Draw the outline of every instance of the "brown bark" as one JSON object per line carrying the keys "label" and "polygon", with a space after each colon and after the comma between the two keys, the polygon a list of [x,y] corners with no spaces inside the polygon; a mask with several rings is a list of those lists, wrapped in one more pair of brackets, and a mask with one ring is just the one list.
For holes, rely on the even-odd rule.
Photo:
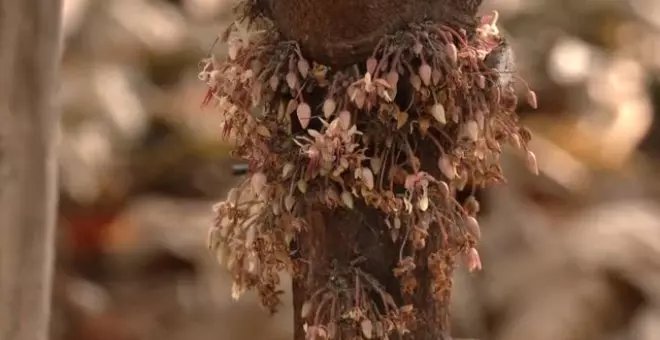
{"label": "brown bark", "polygon": [[366,0],[361,1],[347,0],[336,1],[318,0],[259,0],[269,2],[271,14],[278,28],[285,38],[298,42],[307,58],[329,65],[342,66],[353,64],[365,60],[383,36],[404,28],[409,24],[429,19],[459,27],[472,26],[478,9],[483,0],[419,0],[411,1],[389,0]]}
{"label": "brown bark", "polygon": [[[449,311],[449,294],[446,295],[446,301],[437,302],[430,290],[432,279],[430,272],[420,262],[416,278],[420,284],[411,300],[402,297],[399,279],[392,274],[399,260],[400,245],[392,242],[383,218],[378,211],[360,204],[352,211],[337,209],[324,212],[322,206],[310,213],[310,227],[314,231],[309,233],[302,232],[299,238],[300,256],[315,266],[306,268],[311,272],[302,277],[294,277],[293,282],[295,340],[304,340],[303,321],[300,314],[304,302],[317,290],[333,279],[334,268],[348,268],[355,259],[364,258],[356,266],[374,277],[384,286],[383,290],[394,298],[395,302],[399,305],[414,303],[417,308],[416,324],[409,338],[417,340],[441,340],[450,338]],[[439,243],[432,234],[427,241],[436,246],[429,246],[419,258],[425,258],[431,251],[439,249]],[[336,275],[344,280],[348,276]],[[390,339],[399,339],[395,335]],[[379,299],[373,295],[374,301]]]}
{"label": "brown bark", "polygon": [[[323,210],[328,208],[320,207],[310,214],[310,231],[301,233],[299,237],[300,257],[305,259],[311,265],[306,268],[309,272],[301,277],[294,277],[293,283],[295,339],[301,340],[305,339],[300,312],[303,304],[315,291],[325,285],[333,276],[333,267],[344,268],[348,267],[351,261],[361,256],[365,256],[365,261],[358,266],[375,277],[395,299],[400,295],[398,281],[392,274],[392,270],[395,266],[398,258],[398,248],[391,240],[388,234],[381,233],[387,229],[376,211],[358,204],[355,211],[350,211],[341,209]],[[342,279],[348,279],[345,275]]]}
{"label": "brown bark", "polygon": [[[310,228],[314,228],[314,233],[302,233],[299,238],[300,256],[315,266],[306,268],[312,272],[302,277],[293,278],[295,340],[305,340],[303,325],[304,321],[300,316],[302,305],[315,291],[325,285],[331,278],[334,266],[345,269],[354,260],[361,257],[365,258],[357,266],[376,278],[383,286],[384,291],[392,296],[398,305],[414,303],[417,308],[417,322],[410,338],[417,340],[434,340],[449,339],[450,326],[449,321],[449,294],[443,302],[436,301],[430,289],[432,280],[431,274],[423,264],[418,264],[422,269],[418,270],[416,278],[420,284],[412,299],[404,299],[401,294],[400,281],[392,273],[399,259],[400,244],[393,243],[381,216],[375,210],[359,205],[355,211],[335,210],[322,214],[320,208],[311,219]],[[428,247],[423,253],[429,253],[439,247]],[[429,243],[435,243],[434,236],[429,236]],[[419,256],[424,259],[427,254]]]}
{"label": "brown bark", "polygon": [[[431,289],[433,279],[426,263],[417,263],[416,278],[418,285],[413,297],[404,298],[401,293],[400,279],[394,276],[393,271],[399,261],[401,245],[392,241],[382,215],[378,211],[359,204],[354,211],[339,209],[327,211],[322,206],[314,210],[309,217],[311,232],[303,232],[299,237],[299,256],[315,267],[307,267],[310,273],[293,279],[295,340],[304,340],[303,319],[300,314],[304,302],[329,281],[335,266],[346,269],[358,256],[366,259],[358,266],[374,277],[384,286],[384,290],[395,299],[397,305],[414,304],[416,308],[416,322],[411,334],[405,338],[420,340],[441,340],[450,338],[449,310],[450,298],[449,291],[445,293],[443,301],[437,301]],[[383,36],[404,28],[409,24],[429,19],[472,31],[476,22],[476,13],[482,1],[478,0],[439,1],[433,0],[403,1],[377,0],[360,1],[292,0],[272,0],[270,4],[270,13],[276,25],[285,38],[298,42],[305,57],[328,65],[341,66],[361,62],[366,59]],[[442,178],[436,166],[437,152],[430,144],[426,150],[417,150],[423,154],[423,170]],[[431,233],[426,249],[418,252],[418,257],[424,262],[429,254],[442,248],[438,236]],[[411,91],[409,87],[398,89],[401,97]],[[450,264],[446,274],[448,278],[452,276]],[[321,105],[323,98],[319,98],[317,104]]]}
{"label": "brown bark", "polygon": [[54,250],[54,230],[57,199],[55,138],[59,115],[53,104],[53,93],[60,50],[60,30],[61,4],[59,0],[1,0],[0,5],[0,340],[42,340],[48,337]]}

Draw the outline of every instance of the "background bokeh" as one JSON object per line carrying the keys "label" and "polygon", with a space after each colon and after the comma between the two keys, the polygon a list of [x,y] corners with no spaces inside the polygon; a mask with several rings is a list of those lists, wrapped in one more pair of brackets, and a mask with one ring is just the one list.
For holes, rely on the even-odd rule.
{"label": "background bokeh", "polygon": [[[292,315],[287,304],[277,316],[268,315],[251,294],[234,303],[230,298],[231,279],[206,250],[206,231],[212,217],[211,207],[237,179],[232,173],[228,146],[220,141],[218,115],[212,108],[200,108],[206,86],[197,79],[198,62],[206,55],[220,31],[231,21],[232,0],[64,0],[65,53],[62,63],[59,93],[63,110],[60,146],[61,196],[53,337],[60,340],[205,339],[224,340],[291,339]],[[610,285],[609,276],[584,273],[626,272],[616,277],[632,288],[623,299],[610,299],[616,308],[633,308],[626,304],[635,291],[646,298],[660,283],[647,278],[660,275],[660,247],[651,243],[660,228],[655,191],[660,142],[657,116],[660,104],[660,2],[653,0],[491,0],[483,7],[500,11],[500,26],[516,50],[518,72],[538,94],[539,110],[520,105],[521,113],[538,138],[534,146],[542,173],[539,177],[530,176],[513,155],[505,165],[510,182],[506,187],[484,193],[484,273],[476,277],[459,276],[457,281],[455,329],[466,336],[485,336],[483,330],[502,323],[501,339],[524,339],[512,319],[528,317],[530,326],[544,318],[563,319],[566,309],[536,304],[536,309],[548,313],[535,319],[523,306],[511,313],[507,305],[524,305],[508,295],[531,285],[554,284],[536,271],[593,282]],[[631,339],[645,339],[655,308],[638,320],[631,316],[620,323],[622,329],[635,328]],[[594,339],[588,335],[566,334],[538,326],[549,339]],[[638,224],[628,209],[632,201],[651,206]],[[562,297],[580,287],[578,283],[546,287]],[[584,328],[596,328],[602,313],[588,311],[593,319],[578,318]],[[596,302],[615,293],[586,288]],[[653,264],[632,269],[641,258]],[[548,253],[558,254],[561,260],[546,260]],[[571,268],[547,264],[558,262],[573,264]],[[601,218],[600,210],[611,212],[613,217]],[[218,44],[213,52],[222,55],[224,47]],[[594,302],[594,309],[612,307]],[[609,268],[615,256],[618,267]],[[631,256],[643,248],[645,255]],[[634,247],[623,240],[635,239]]]}

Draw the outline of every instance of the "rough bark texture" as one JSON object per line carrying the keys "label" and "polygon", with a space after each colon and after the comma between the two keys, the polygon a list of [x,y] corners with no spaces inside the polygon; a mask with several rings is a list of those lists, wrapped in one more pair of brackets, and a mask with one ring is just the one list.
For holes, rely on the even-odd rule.
{"label": "rough bark texture", "polygon": [[59,0],[1,0],[0,5],[0,340],[40,340],[48,338],[53,258],[54,254],[54,231],[56,207],[56,164],[55,142],[58,116],[53,106],[53,93],[60,50],[60,18],[61,4]]}
{"label": "rough bark texture", "polygon": [[404,28],[409,24],[429,19],[459,27],[474,26],[476,13],[483,0],[417,0],[413,1],[381,0],[356,1],[352,0],[335,1],[316,0],[261,0],[270,4],[270,13],[284,37],[299,43],[304,54],[310,59],[329,65],[348,65],[365,60],[383,36]]}
{"label": "rough bark texture", "polygon": [[[392,242],[382,215],[374,209],[361,204],[353,211],[336,209],[329,211],[323,207],[319,207],[308,214],[312,232],[299,235],[299,256],[314,264],[309,270],[306,277],[293,279],[295,340],[306,340],[303,328],[304,321],[300,315],[303,303],[316,291],[332,279],[335,266],[346,267],[357,258],[363,259],[357,266],[375,277],[384,287],[384,291],[391,295],[399,306],[412,302],[417,308],[417,321],[410,337],[415,340],[437,340],[450,339],[450,330],[449,309],[450,297],[448,291],[442,304],[437,302],[429,288],[433,279],[425,264],[419,262],[416,278],[420,284],[411,301],[402,297],[399,279],[394,276],[393,271],[399,261],[401,244]],[[437,235],[430,234],[428,240],[428,246],[419,257],[424,259],[433,251],[441,247]],[[452,272],[450,267],[446,277],[451,277]]]}
{"label": "rough bark texture", "polygon": [[[392,270],[396,265],[398,258],[398,248],[391,240],[390,235],[379,233],[386,229],[381,216],[373,209],[360,205],[356,211],[336,210],[328,210],[324,207],[319,207],[310,213],[310,232],[302,233],[299,238],[300,256],[315,265],[308,268],[307,276],[303,278],[293,278],[294,310],[300,311],[305,300],[330,280],[334,279],[333,270],[336,265],[345,267],[353,260],[364,255],[364,260],[359,267],[374,276],[381,283],[385,285],[384,289],[396,298],[400,296],[398,281],[392,274]],[[305,339],[300,313],[296,313],[294,317],[295,331],[295,340],[301,340]]]}

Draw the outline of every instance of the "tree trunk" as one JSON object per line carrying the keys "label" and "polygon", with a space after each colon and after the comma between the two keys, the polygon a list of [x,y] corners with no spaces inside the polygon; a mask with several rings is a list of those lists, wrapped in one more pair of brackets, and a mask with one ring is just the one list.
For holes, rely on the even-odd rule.
{"label": "tree trunk", "polygon": [[[211,244],[235,274],[235,297],[245,289],[258,288],[263,302],[273,310],[278,301],[276,270],[291,269],[293,276],[295,339],[392,339],[441,340],[450,338],[449,314],[452,271],[457,255],[464,254],[471,271],[482,266],[476,248],[480,233],[476,215],[480,207],[474,196],[460,202],[455,193],[503,181],[498,159],[503,144],[512,144],[526,153],[533,166],[536,157],[526,148],[531,134],[519,126],[515,112],[516,94],[504,75],[510,65],[506,45],[495,28],[497,13],[480,18],[474,17],[482,0],[394,0],[334,1],[331,6],[322,0],[248,0],[242,18],[256,21],[260,33],[247,42],[243,28],[231,27],[224,36],[229,43],[229,59],[222,64],[212,58],[206,59],[200,77],[210,86],[208,98],[216,98],[224,116],[224,134],[237,136],[236,154],[250,161],[250,177],[216,207],[216,224],[210,234]],[[530,91],[527,98],[535,104],[535,94]]]}
{"label": "tree trunk", "polygon": [[[407,300],[402,296],[400,281],[392,274],[399,261],[401,243],[393,242],[389,234],[382,215],[374,209],[359,204],[354,211],[331,210],[322,213],[323,207],[317,207],[310,218],[312,233],[302,233],[299,238],[300,256],[314,264],[315,268],[308,268],[311,272],[310,276],[293,279],[295,340],[306,340],[303,326],[305,322],[300,315],[303,303],[317,290],[325,285],[331,279],[328,274],[332,272],[333,267],[348,267],[353,260],[361,256],[365,258],[359,265],[360,269],[373,276],[384,286],[383,290],[394,298],[396,305],[413,304],[417,307],[416,326],[413,330],[411,338],[417,340],[438,340],[449,339],[449,291],[445,296],[445,300],[441,303],[435,300],[433,293],[429,289],[433,280],[426,266],[420,265],[422,269],[418,271],[416,277],[420,285],[411,300]],[[430,253],[429,249],[437,249],[439,244],[434,247],[427,247],[425,253]],[[429,243],[438,241],[429,236]],[[451,278],[451,270],[446,274]]]}
{"label": "tree trunk", "polygon": [[48,339],[54,252],[54,237],[57,197],[56,174],[56,136],[59,117],[53,103],[57,67],[60,53],[60,32],[61,4],[59,0],[1,0],[0,5],[0,340],[39,340]]}

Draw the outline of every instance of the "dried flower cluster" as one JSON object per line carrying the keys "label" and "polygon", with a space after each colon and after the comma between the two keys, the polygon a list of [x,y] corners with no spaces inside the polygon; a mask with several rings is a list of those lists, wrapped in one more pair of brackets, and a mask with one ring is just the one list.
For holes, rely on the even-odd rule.
{"label": "dried flower cluster", "polygon": [[[355,209],[358,203],[380,210],[393,240],[401,245],[399,264],[394,270],[404,296],[412,295],[419,285],[413,270],[424,263],[433,277],[432,289],[438,300],[443,300],[451,286],[449,269],[457,255],[463,254],[470,270],[482,267],[476,247],[481,232],[476,218],[480,205],[473,196],[459,203],[454,194],[468,185],[481,187],[503,181],[498,155],[506,142],[527,153],[530,166],[535,169],[535,157],[526,147],[532,135],[518,124],[513,84],[501,81],[498,71],[485,66],[484,58],[501,43],[495,14],[485,17],[474,35],[435,23],[416,24],[399,33],[384,37],[365,63],[338,70],[305,59],[296,43],[282,40],[273,27],[259,30],[232,25],[224,37],[229,45],[228,59],[220,62],[211,57],[203,63],[200,78],[210,86],[205,103],[214,102],[224,116],[223,134],[236,143],[236,154],[250,161],[250,176],[216,206],[217,218],[209,236],[210,246],[235,275],[233,294],[236,299],[245,289],[257,288],[264,304],[274,312],[278,303],[279,272],[284,270],[302,276],[304,259],[292,259],[290,243],[301,230],[315,232],[304,210],[320,204],[326,209]],[[334,279],[310,296],[299,311],[306,320],[305,331],[310,339],[336,338],[340,328],[350,324],[365,338],[386,338],[392,332],[406,333],[415,308],[411,304],[398,305],[374,277],[354,264],[336,269]],[[422,262],[419,258],[430,234],[441,240]],[[536,106],[535,94],[529,90],[528,101]],[[376,302],[366,297],[380,296]]]}

